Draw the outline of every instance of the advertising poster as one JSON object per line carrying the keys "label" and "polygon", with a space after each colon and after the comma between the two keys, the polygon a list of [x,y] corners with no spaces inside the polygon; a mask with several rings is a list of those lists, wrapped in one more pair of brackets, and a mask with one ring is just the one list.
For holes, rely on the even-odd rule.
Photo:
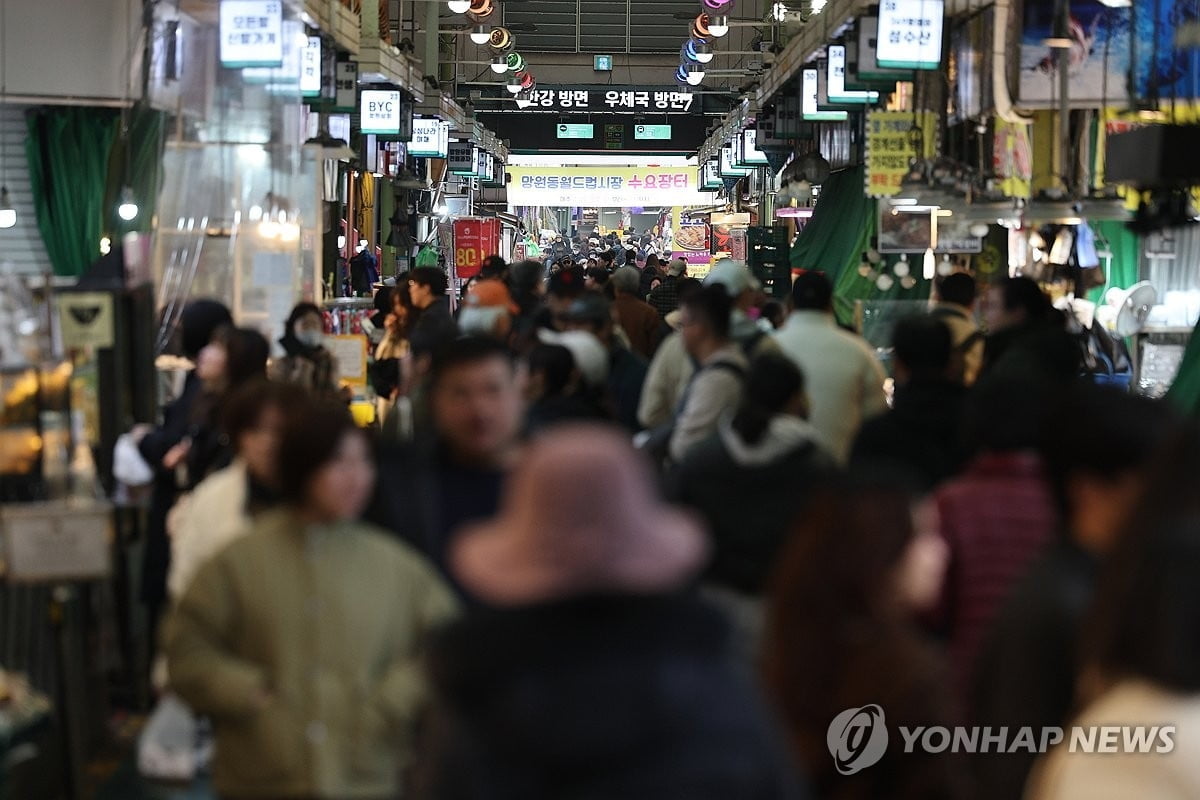
{"label": "advertising poster", "polygon": [[682,258],[690,265],[709,264],[711,257],[710,253],[711,243],[711,226],[702,220],[683,220],[675,234],[672,258]]}
{"label": "advertising poster", "polygon": [[890,197],[898,194],[904,177],[917,153],[912,130],[917,122],[921,126],[925,158],[932,158],[936,151],[936,140],[938,128],[936,115],[926,111],[919,117],[910,112],[872,111],[867,115],[866,132],[866,194],[871,197]]}
{"label": "advertising poster", "polygon": [[[1099,103],[1123,101],[1127,96],[1126,85],[1130,62],[1131,13],[1129,8],[1110,8],[1099,0],[1070,0],[1070,19],[1067,33],[1071,43],[1068,57],[1071,101]],[[1057,3],[1026,3],[1020,50],[1020,75],[1019,96],[1022,104],[1049,105],[1058,97],[1058,50],[1051,49],[1044,42],[1054,35],[1054,17]]]}
{"label": "advertising poster", "polygon": [[500,222],[496,219],[467,218],[455,220],[453,224],[454,258],[456,276],[461,279],[467,279],[475,276],[480,272],[484,259],[499,252],[500,236]]}

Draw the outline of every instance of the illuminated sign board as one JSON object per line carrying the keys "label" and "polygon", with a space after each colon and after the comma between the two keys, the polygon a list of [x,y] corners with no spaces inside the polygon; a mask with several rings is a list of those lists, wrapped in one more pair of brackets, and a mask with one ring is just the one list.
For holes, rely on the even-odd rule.
{"label": "illuminated sign board", "polygon": [[360,98],[360,127],[362,132],[368,134],[397,135],[401,132],[401,114],[403,105],[399,91],[374,90],[362,90]]}
{"label": "illuminated sign board", "polygon": [[220,60],[222,66],[230,68],[259,67],[281,67],[284,57],[282,8],[280,0],[221,0],[219,12]]}
{"label": "illuminated sign board", "polygon": [[558,139],[594,139],[594,124],[559,124],[556,128]]}
{"label": "illuminated sign board", "polygon": [[668,124],[656,125],[648,125],[638,124],[634,126],[635,140],[670,140],[672,137],[672,126]]}
{"label": "illuminated sign board", "polygon": [[944,14],[944,0],[882,0],[879,12],[876,57],[879,66],[890,68],[923,69],[937,69],[941,63]]}
{"label": "illuminated sign board", "polygon": [[850,91],[845,88],[846,78],[847,50],[844,45],[831,45],[828,49],[827,80],[827,94],[831,103],[848,104],[873,104],[879,100],[879,93],[874,91]]}
{"label": "illuminated sign board", "polygon": [[842,111],[818,111],[819,70],[815,68],[807,68],[802,71],[801,100],[801,114],[803,119],[807,121],[843,121],[848,119],[848,112]]}

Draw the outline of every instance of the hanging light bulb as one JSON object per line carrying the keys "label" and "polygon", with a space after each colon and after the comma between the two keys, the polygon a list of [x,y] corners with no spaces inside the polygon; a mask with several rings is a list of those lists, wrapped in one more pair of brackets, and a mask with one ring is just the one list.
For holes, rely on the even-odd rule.
{"label": "hanging light bulb", "polygon": [[923,276],[925,280],[933,280],[936,276],[936,267],[937,267],[935,255],[933,250],[930,246],[925,252],[923,262]]}
{"label": "hanging light bulb", "polygon": [[902,287],[906,290],[911,290],[916,286],[917,282],[916,278],[908,274],[907,276],[903,277],[900,282]]}
{"label": "hanging light bulb", "polygon": [[121,190],[119,198],[119,205],[117,211],[119,217],[126,222],[134,220],[138,216],[139,208],[131,188],[127,186]]}
{"label": "hanging light bulb", "polygon": [[504,74],[508,69],[506,56],[501,54],[493,56],[491,66],[491,70],[497,74]]}
{"label": "hanging light bulb", "polygon": [[942,259],[937,268],[938,275],[944,277],[954,273],[954,266],[950,259],[949,254],[944,254]]}
{"label": "hanging light bulb", "polygon": [[895,284],[894,278],[890,275],[885,273],[884,274],[880,274],[876,280],[876,287],[881,291],[889,291]]}
{"label": "hanging light bulb", "polygon": [[511,74],[506,88],[510,93],[515,95],[520,93],[524,89],[523,80],[524,73],[518,71]]}
{"label": "hanging light bulb", "polygon": [[702,83],[706,74],[703,64],[693,63],[686,66],[685,78],[687,83],[692,86],[697,86]]}
{"label": "hanging light bulb", "polygon": [[909,275],[911,271],[909,263],[905,260],[900,260],[893,267],[893,271],[896,277],[902,278]]}
{"label": "hanging light bulb", "polygon": [[477,45],[487,44],[491,38],[491,31],[485,24],[479,24],[473,28],[469,35],[471,41]]}
{"label": "hanging light bulb", "polygon": [[705,41],[698,41],[693,39],[694,47],[695,60],[702,64],[710,63],[714,59],[714,54],[710,44]]}
{"label": "hanging light bulb", "polygon": [[17,212],[12,202],[6,186],[0,188],[0,229],[6,229],[14,227],[17,221]]}
{"label": "hanging light bulb", "polygon": [[498,27],[491,30],[489,37],[488,44],[489,48],[495,53],[508,53],[512,48],[514,43],[514,39],[511,33],[507,28],[502,27]]}
{"label": "hanging light bulb", "polygon": [[709,16],[708,27],[710,33],[717,38],[722,38],[728,34],[729,30],[729,24],[728,17],[723,14]]}
{"label": "hanging light bulb", "polygon": [[451,12],[455,14],[464,14],[470,10],[472,5],[471,0],[448,0],[448,7]]}

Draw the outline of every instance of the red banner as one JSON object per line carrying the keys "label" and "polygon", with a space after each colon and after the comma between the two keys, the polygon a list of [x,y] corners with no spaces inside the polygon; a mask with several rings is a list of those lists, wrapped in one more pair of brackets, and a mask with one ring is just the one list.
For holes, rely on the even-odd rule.
{"label": "red banner", "polygon": [[454,245],[454,261],[457,278],[464,279],[472,278],[480,272],[484,259],[499,252],[500,236],[500,221],[496,219],[465,218],[453,221]]}

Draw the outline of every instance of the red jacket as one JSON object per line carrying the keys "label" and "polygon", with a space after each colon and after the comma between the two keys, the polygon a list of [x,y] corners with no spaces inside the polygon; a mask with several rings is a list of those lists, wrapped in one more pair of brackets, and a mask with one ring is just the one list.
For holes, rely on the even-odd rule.
{"label": "red jacket", "polygon": [[1032,452],[983,454],[973,461],[961,476],[944,484],[936,493],[942,532],[950,548],[950,560],[941,600],[941,620],[948,631],[952,673],[961,698],[972,682],[978,656],[988,630],[1011,591],[1054,534],[1059,521],[1039,457]]}

